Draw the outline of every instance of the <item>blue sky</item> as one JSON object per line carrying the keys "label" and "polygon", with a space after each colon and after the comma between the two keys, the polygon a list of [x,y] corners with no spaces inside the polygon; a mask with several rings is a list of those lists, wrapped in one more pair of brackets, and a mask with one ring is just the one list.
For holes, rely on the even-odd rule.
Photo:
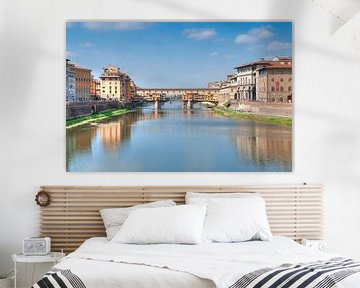
{"label": "blue sky", "polygon": [[233,68],[240,64],[255,60],[261,57],[271,57],[275,55],[292,55],[292,22],[286,22],[95,22],[67,22],[66,37],[66,57],[75,63],[93,70],[93,75],[98,78],[106,64],[113,64],[119,67],[124,72],[128,73],[139,87],[206,87],[208,82],[226,79],[226,75],[234,72]]}

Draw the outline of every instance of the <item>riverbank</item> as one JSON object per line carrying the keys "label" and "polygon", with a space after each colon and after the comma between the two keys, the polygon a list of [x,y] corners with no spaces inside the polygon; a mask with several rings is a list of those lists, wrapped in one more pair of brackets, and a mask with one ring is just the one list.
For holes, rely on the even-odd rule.
{"label": "riverbank", "polygon": [[285,117],[271,116],[266,116],[258,114],[246,112],[242,112],[230,109],[219,107],[213,107],[212,110],[218,114],[227,117],[237,120],[242,120],[242,119],[255,121],[259,122],[268,123],[287,126],[292,126],[292,118]]}
{"label": "riverbank", "polygon": [[134,110],[130,108],[124,107],[124,108],[96,113],[90,115],[78,117],[73,119],[66,120],[66,129],[72,128],[89,123],[96,122],[112,117],[121,115],[129,113],[134,111]]}

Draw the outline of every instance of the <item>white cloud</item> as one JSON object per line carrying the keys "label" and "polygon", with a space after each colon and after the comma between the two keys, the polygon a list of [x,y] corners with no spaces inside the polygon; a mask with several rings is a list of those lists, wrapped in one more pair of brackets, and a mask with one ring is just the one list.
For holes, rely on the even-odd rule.
{"label": "white cloud", "polygon": [[252,43],[256,42],[256,40],[253,36],[246,34],[242,34],[238,35],[235,39],[235,43]]}
{"label": "white cloud", "polygon": [[271,38],[274,34],[273,33],[268,26],[264,26],[262,27],[250,29],[247,33],[237,35],[235,39],[235,43],[244,44],[249,44],[254,43]]}
{"label": "white cloud", "polygon": [[141,22],[86,22],[85,24],[84,22],[84,27],[90,30],[140,30],[144,28],[145,27],[145,23]]}
{"label": "white cloud", "polygon": [[218,52],[214,51],[209,53],[209,57],[216,57],[218,54]]}
{"label": "white cloud", "polygon": [[270,51],[279,50],[283,50],[290,49],[292,48],[292,44],[288,42],[274,41],[273,41],[266,46],[267,50],[272,50]]}
{"label": "white cloud", "polygon": [[89,41],[87,42],[81,43],[80,42],[79,47],[87,48],[89,48],[93,47],[93,43]]}
{"label": "white cloud", "polygon": [[191,29],[187,29],[183,31],[187,38],[197,40],[197,41],[206,40],[214,38],[217,34],[215,30],[216,29],[198,29],[195,28]]}

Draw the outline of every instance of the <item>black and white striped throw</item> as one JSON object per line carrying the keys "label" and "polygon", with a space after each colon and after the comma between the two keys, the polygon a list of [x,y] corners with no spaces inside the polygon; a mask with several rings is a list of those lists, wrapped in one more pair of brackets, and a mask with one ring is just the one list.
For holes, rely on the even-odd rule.
{"label": "black and white striped throw", "polygon": [[53,269],[47,273],[46,274],[42,279],[32,286],[32,288],[83,288],[87,288],[86,287],[82,281],[78,276],[74,274],[68,269],[64,270],[58,269]]}
{"label": "black and white striped throw", "polygon": [[311,288],[330,288],[335,286],[339,282],[349,276],[360,272],[360,262],[351,259],[339,258],[334,258],[327,261],[320,261],[302,264],[285,264],[275,268],[264,268],[245,275],[228,288]]}

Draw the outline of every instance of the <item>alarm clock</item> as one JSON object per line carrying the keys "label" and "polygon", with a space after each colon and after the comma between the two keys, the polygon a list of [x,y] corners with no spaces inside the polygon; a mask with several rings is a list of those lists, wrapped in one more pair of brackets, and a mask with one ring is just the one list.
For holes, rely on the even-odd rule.
{"label": "alarm clock", "polygon": [[328,244],[327,241],[323,240],[313,240],[303,239],[301,244],[309,248],[323,252],[327,252],[328,248]]}
{"label": "alarm clock", "polygon": [[45,255],[49,253],[51,248],[51,238],[49,237],[39,238],[41,237],[31,237],[23,240],[23,247],[22,251],[24,255]]}

